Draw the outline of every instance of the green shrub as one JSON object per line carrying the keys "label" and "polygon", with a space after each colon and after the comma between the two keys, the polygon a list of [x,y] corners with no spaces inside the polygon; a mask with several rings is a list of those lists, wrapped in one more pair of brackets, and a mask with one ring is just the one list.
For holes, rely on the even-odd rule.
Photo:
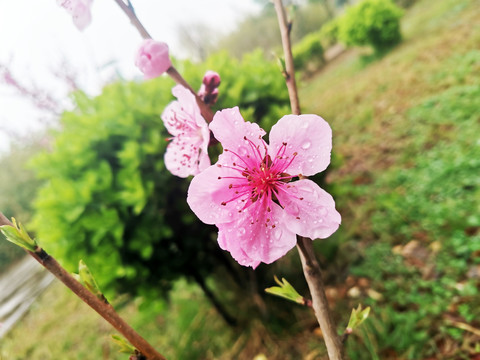
{"label": "green shrub", "polygon": [[370,45],[377,51],[388,48],[396,44],[401,40],[400,21],[403,11],[390,0],[362,0],[361,2],[347,9],[345,13],[339,20],[338,39],[348,45]]}
{"label": "green shrub", "polygon": [[399,6],[405,8],[407,8],[413,5],[418,0],[395,0],[395,3]]}
{"label": "green shrub", "polygon": [[341,18],[334,18],[323,25],[320,30],[320,38],[324,47],[329,47],[337,43],[338,41],[338,37],[339,19]]}
{"label": "green shrub", "polygon": [[294,59],[294,64],[296,69],[302,70],[306,70],[315,69],[322,65],[325,61],[324,56],[324,50],[320,38],[320,32],[315,32],[307,35],[299,42],[293,46],[292,51]]}
{"label": "green shrub", "polygon": [[[63,113],[61,120],[61,127],[53,133],[52,150],[39,155],[32,163],[38,175],[45,183],[35,202],[36,213],[32,224],[42,245],[73,271],[81,258],[85,260],[99,279],[99,283],[110,292],[116,291],[155,297],[167,293],[174,279],[185,276],[200,283],[216,272],[222,272],[224,281],[230,280],[225,269],[246,275],[246,269],[236,267],[229,255],[218,247],[215,227],[202,224],[190,210],[186,202],[186,192],[190,181],[171,175],[165,168],[163,158],[169,135],[164,128],[160,115],[165,107],[173,98],[171,91],[173,83],[170,79],[164,77],[148,82],[118,82],[105,87],[101,95],[91,98],[82,93],[74,94],[75,110]],[[240,62],[221,53],[201,67],[186,63],[178,65],[194,88],[199,88],[205,69],[217,70],[222,78],[218,105],[229,107],[238,105],[248,120],[262,120],[262,125],[269,128],[288,108],[288,94],[277,67],[257,52],[249,55]]]}

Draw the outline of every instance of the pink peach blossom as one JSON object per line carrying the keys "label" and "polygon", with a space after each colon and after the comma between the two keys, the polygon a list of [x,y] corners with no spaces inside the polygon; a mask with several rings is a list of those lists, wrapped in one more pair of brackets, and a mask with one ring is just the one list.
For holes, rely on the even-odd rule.
{"label": "pink peach blossom", "polygon": [[187,201],[192,210],[204,223],[216,225],[219,229],[218,241],[221,248],[228,251],[239,264],[255,268],[261,263],[271,263],[286,254],[296,243],[296,234],[314,239],[328,237],[338,229],[342,216],[336,211],[333,197],[312,181],[305,179],[293,180],[301,175],[310,176],[322,171],[329,165],[332,145],[332,132],[327,122],[317,115],[288,115],[283,117],[273,126],[269,137],[270,145],[261,138],[267,133],[256,124],[244,121],[237,107],[217,112],[209,127],[214,135],[222,144],[224,151],[220,156],[217,163],[194,177],[189,188]]}
{"label": "pink peach blossom", "polygon": [[156,41],[152,39],[145,39],[142,43],[137,52],[135,61],[135,65],[144,73],[145,79],[151,79],[160,76],[170,68],[172,64],[169,55],[168,45],[163,42]]}
{"label": "pink peach blossom", "polygon": [[172,90],[173,95],[179,100],[171,102],[165,109],[162,115],[162,119],[167,130],[173,137],[167,148],[165,155],[165,164],[168,170],[173,174],[180,177],[187,177],[191,175],[195,175],[210,166],[210,160],[208,156],[208,146],[210,138],[210,134],[207,122],[202,116],[194,95],[188,90],[180,85],[176,85]]}
{"label": "pink peach blossom", "polygon": [[73,21],[76,27],[82,32],[91,22],[91,14],[90,7],[91,9],[92,0],[57,0],[57,4],[62,7],[66,9],[68,13],[72,16]]}

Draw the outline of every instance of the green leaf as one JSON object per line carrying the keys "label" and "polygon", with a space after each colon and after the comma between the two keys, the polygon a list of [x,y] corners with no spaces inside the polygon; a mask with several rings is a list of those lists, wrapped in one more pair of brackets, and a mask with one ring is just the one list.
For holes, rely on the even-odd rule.
{"label": "green leaf", "polygon": [[1,231],[8,241],[13,243],[30,251],[35,251],[37,247],[37,243],[31,239],[26,230],[21,223],[17,223],[15,218],[11,218],[14,226],[6,225],[0,226]]}
{"label": "green leaf", "polygon": [[275,282],[281,286],[277,287],[277,286],[264,289],[266,292],[292,301],[300,304],[305,305],[305,300],[303,296],[302,297],[284,277],[280,283],[279,279],[274,275]]}
{"label": "green leaf", "polygon": [[96,296],[102,300],[105,300],[104,296],[97,283],[95,279],[87,266],[83,260],[79,260],[79,274],[80,282],[91,292]]}
{"label": "green leaf", "polygon": [[130,355],[136,354],[136,349],[131,345],[129,343],[126,339],[122,338],[121,336],[112,334],[111,337],[113,342],[119,346],[119,352],[123,353],[132,354]]}
{"label": "green leaf", "polygon": [[368,318],[370,310],[370,307],[366,307],[365,309],[362,309],[362,305],[361,307],[360,303],[357,309],[352,309],[352,312],[347,326],[346,333],[352,333],[354,329],[361,325],[364,321]]}

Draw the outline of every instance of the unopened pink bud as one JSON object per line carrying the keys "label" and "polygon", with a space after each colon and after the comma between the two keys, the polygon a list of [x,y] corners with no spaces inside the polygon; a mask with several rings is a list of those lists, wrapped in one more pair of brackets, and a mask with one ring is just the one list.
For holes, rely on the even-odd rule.
{"label": "unopened pink bud", "polygon": [[160,76],[170,68],[172,64],[169,56],[168,47],[166,43],[155,41],[152,39],[146,39],[140,47],[136,55],[135,64],[144,74],[146,79],[151,79]]}
{"label": "unopened pink bud", "polygon": [[217,88],[220,84],[221,80],[220,75],[216,72],[209,70],[205,73],[203,80],[203,84],[208,88],[206,89],[212,89]]}

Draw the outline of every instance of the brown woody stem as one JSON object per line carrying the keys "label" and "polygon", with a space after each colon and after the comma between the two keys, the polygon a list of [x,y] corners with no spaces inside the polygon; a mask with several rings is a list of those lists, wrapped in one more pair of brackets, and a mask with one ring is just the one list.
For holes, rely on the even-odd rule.
{"label": "brown woody stem", "polygon": [[[329,358],[332,360],[344,360],[343,347],[339,336],[336,331],[336,327],[332,319],[324,289],[320,266],[316,259],[311,239],[297,236],[297,248],[301,259],[303,270],[312,298],[312,306],[321,329],[326,346]],[[299,116],[301,112],[296,84],[293,57],[291,49],[290,34],[291,24],[287,23],[285,11],[283,4],[281,0],[273,0],[279,24],[282,40],[285,62],[285,78],[291,105],[292,113]]]}
{"label": "brown woody stem", "polygon": [[[189,90],[193,94],[194,94],[202,115],[209,124],[213,118],[213,113],[209,106],[204,103],[193,89],[188,83],[181,75],[176,69],[173,65],[167,70],[167,74],[178,84],[183,86]],[[129,0],[128,0],[126,4],[123,0],[114,0],[117,4],[127,16],[130,20],[133,26],[137,29],[141,36],[145,39],[152,39],[151,35],[147,31],[136,15],[133,7]]]}
{"label": "brown woody stem", "polygon": [[[149,360],[166,360],[166,358],[159,353],[142,337],[116,313],[112,306],[104,302],[89,291],[69,273],[52,257],[41,248],[39,246],[34,252],[26,251],[42,265],[54,275],[83,301],[99,314],[127,339],[135,348]],[[0,211],[0,226],[5,225],[14,226]]]}
{"label": "brown woody stem", "polygon": [[323,281],[320,267],[315,257],[311,239],[298,236],[297,241],[297,246],[302,264],[303,270],[312,298],[312,305],[323,336],[330,360],[343,360],[343,347],[330,313],[327,299],[325,294]]}
{"label": "brown woody stem", "polygon": [[285,61],[285,69],[286,73],[284,74],[290,100],[292,111],[293,114],[297,115],[301,114],[300,106],[296,84],[295,77],[295,71],[292,52],[291,50],[290,31],[291,26],[287,22],[284,6],[281,0],[273,0],[279,24]]}

